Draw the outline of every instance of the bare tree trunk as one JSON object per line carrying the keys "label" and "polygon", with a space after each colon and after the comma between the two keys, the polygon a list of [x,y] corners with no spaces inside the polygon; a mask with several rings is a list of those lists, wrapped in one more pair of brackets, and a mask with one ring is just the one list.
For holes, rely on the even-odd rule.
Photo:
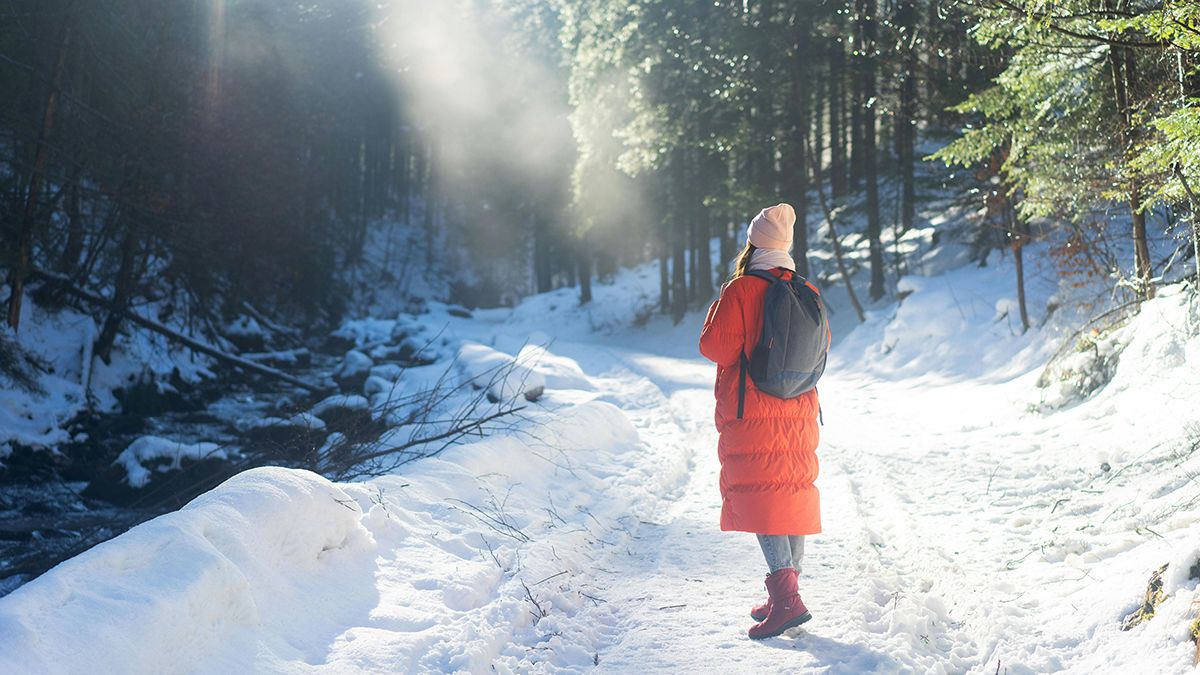
{"label": "bare tree trunk", "polygon": [[[127,307],[119,311],[130,321],[183,345],[196,352],[207,355],[245,371],[251,372],[281,380],[313,392],[324,392],[321,388],[275,369],[226,353],[186,335],[170,329],[135,312]],[[37,276],[62,285],[68,293],[95,305],[116,311],[114,302],[75,286],[68,278],[34,271]]]}
{"label": "bare tree trunk", "polygon": [[1028,235],[1028,225],[1019,219],[1012,204],[1006,199],[1006,218],[1013,237],[1012,244],[1016,277],[1019,310],[1023,333],[1029,330],[1030,324],[1027,308],[1023,263],[1023,248],[1027,241]]}
{"label": "bare tree trunk", "polygon": [[548,219],[543,212],[541,204],[535,203],[532,208],[533,232],[534,243],[533,252],[536,288],[538,293],[544,293],[553,289],[549,235],[550,235]]}
{"label": "bare tree trunk", "polygon": [[66,201],[67,229],[67,239],[57,265],[58,271],[69,274],[77,269],[83,249],[84,229],[81,212],[81,188],[80,184],[82,171],[81,165],[77,163],[70,174],[68,192]]}
{"label": "bare tree trunk", "polygon": [[695,217],[701,233],[698,251],[700,257],[697,272],[697,285],[696,302],[704,302],[712,296],[714,278],[712,262],[711,241],[713,234],[715,220],[710,209],[706,209],[699,197],[704,193],[700,186],[716,184],[717,173],[722,167],[719,156],[705,153],[697,166],[696,193],[694,200]]}
{"label": "bare tree trunk", "polygon": [[[1135,140],[1135,131],[1130,99],[1130,88],[1135,78],[1133,57],[1128,47],[1109,46],[1108,55],[1118,113],[1121,122],[1127,160],[1132,153]],[[1129,180],[1128,197],[1132,220],[1132,235],[1135,257],[1134,274],[1139,294],[1148,299],[1154,297],[1154,289],[1150,281],[1152,277],[1152,267],[1146,233],[1145,216],[1142,210],[1141,181],[1134,177]]]}
{"label": "bare tree trunk", "polygon": [[1189,199],[1190,213],[1190,226],[1193,242],[1194,261],[1197,271],[1196,285],[1200,288],[1200,220],[1200,200],[1194,192],[1180,166],[1176,164],[1173,168],[1175,175],[1180,181]]}
{"label": "bare tree trunk", "polygon": [[876,0],[857,0],[857,49],[862,59],[857,70],[859,87],[857,87],[860,99],[861,141],[862,149],[861,158],[863,177],[865,183],[871,281],[868,295],[875,301],[884,296],[884,264],[881,240],[881,228],[878,191],[875,102],[876,94],[875,50],[876,36]]}
{"label": "bare tree trunk", "polygon": [[[820,206],[825,216],[836,264],[846,286],[851,303],[861,324],[865,320],[865,315],[856,293],[847,267],[845,263],[843,253],[835,227],[831,211],[825,198],[823,189],[821,185],[820,162],[810,162],[813,172],[813,181]],[[803,145],[805,154],[809,154],[807,144]]]}
{"label": "bare tree trunk", "polygon": [[33,267],[32,252],[35,221],[41,218],[39,211],[42,191],[49,154],[49,137],[53,129],[60,95],[61,83],[73,34],[74,3],[70,3],[62,24],[56,58],[37,138],[29,183],[17,238],[17,255],[9,274],[10,295],[7,318],[8,325],[15,331],[19,329],[25,283]]}
{"label": "bare tree trunk", "polygon": [[688,302],[686,276],[686,236],[687,232],[686,213],[682,206],[683,183],[685,178],[683,156],[683,150],[677,150],[673,159],[672,173],[673,177],[672,186],[673,190],[672,201],[674,205],[671,230],[673,234],[672,246],[674,262],[672,278],[672,318],[677,324],[686,312]]}
{"label": "bare tree trunk", "polygon": [[915,215],[915,177],[914,172],[916,133],[915,125],[917,56],[915,43],[917,23],[915,0],[899,0],[895,11],[897,24],[905,30],[903,49],[901,80],[898,93],[898,103],[895,120],[897,152],[901,175],[900,225],[902,234],[912,227]]}
{"label": "bare tree trunk", "polygon": [[121,244],[121,257],[116,279],[114,296],[109,306],[110,311],[104,322],[94,349],[94,354],[102,359],[106,364],[110,362],[111,352],[122,318],[126,315],[136,280],[137,254],[140,244],[136,232],[138,228],[132,223],[127,226],[126,233]]}
{"label": "bare tree trunk", "polygon": [[809,121],[808,117],[809,97],[802,84],[804,75],[802,57],[800,50],[802,34],[797,36],[796,44],[793,48],[791,81],[792,135],[793,159],[789,162],[792,166],[792,180],[788,192],[792,193],[796,216],[796,220],[793,229],[793,255],[796,265],[796,272],[805,277],[809,277],[808,250],[807,195],[809,187],[808,180],[807,153],[804,148],[809,132]]}
{"label": "bare tree trunk", "polygon": [[439,169],[438,165],[435,145],[430,142],[423,161],[425,172],[425,186],[423,202],[424,207],[423,222],[426,235],[427,263],[432,263],[434,259],[434,252],[436,245],[436,213],[440,198],[440,193],[437,175]]}
{"label": "bare tree trunk", "polygon": [[[846,172],[845,105],[845,51],[839,40],[832,40],[829,50],[830,57],[828,86],[829,98],[830,164],[830,186],[832,199],[838,199],[844,196],[846,189]],[[813,161],[820,161],[819,156],[815,156]]]}
{"label": "bare tree trunk", "polygon": [[586,304],[592,301],[592,289],[591,285],[592,277],[592,253],[590,249],[589,238],[585,233],[577,241],[576,257],[580,292],[580,304]]}

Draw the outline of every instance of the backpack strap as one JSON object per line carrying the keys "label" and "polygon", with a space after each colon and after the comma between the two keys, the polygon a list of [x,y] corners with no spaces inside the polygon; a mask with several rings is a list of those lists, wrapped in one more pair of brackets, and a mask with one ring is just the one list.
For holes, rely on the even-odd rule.
{"label": "backpack strap", "polygon": [[745,276],[751,276],[766,280],[771,283],[781,280],[781,278],[776,276],[765,270],[760,269],[756,270],[746,271]]}
{"label": "backpack strap", "polygon": [[[749,360],[743,351],[740,355],[738,382],[738,396],[737,419],[743,419],[744,415],[747,371],[749,367]],[[753,276],[764,280],[771,284],[779,281],[783,281],[781,277],[777,277],[766,270],[750,270],[745,273],[745,276]],[[794,279],[798,276],[794,271],[793,274]]]}

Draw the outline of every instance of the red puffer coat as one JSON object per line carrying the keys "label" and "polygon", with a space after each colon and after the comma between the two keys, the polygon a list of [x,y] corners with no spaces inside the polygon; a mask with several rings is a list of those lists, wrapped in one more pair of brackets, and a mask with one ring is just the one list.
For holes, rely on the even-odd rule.
{"label": "red puffer coat", "polygon": [[[817,390],[812,390],[794,399],[781,399],[760,392],[747,374],[743,419],[737,419],[740,354],[750,355],[762,331],[762,306],[768,283],[757,277],[741,276],[728,283],[709,310],[700,339],[700,353],[717,364],[715,422],[719,434],[718,455],[721,463],[720,488],[722,499],[721,529],[780,535],[811,534],[821,532],[818,488],[814,485],[819,469],[815,451],[819,440]],[[790,280],[792,272],[777,267],[771,274]]]}

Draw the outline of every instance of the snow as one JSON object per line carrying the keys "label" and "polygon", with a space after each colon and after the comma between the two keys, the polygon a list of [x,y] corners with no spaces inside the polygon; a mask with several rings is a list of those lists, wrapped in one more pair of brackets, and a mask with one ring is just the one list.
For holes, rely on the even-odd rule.
{"label": "snow", "polygon": [[[834,328],[836,341],[822,385],[821,493],[825,531],[808,539],[800,590],[815,618],[800,629],[757,644],[745,638],[749,608],[762,600],[765,567],[752,535],[719,531],[718,463],[712,417],[712,366],[695,353],[701,315],[690,313],[678,326],[652,312],[658,273],[651,265],[596,286],[596,302],[582,308],[566,290],[531,298],[512,310],[479,310],[469,319],[430,302],[419,330],[408,320],[363,319],[343,327],[361,348],[416,336],[456,349],[464,376],[477,377],[498,365],[524,369],[496,393],[517,397],[539,378],[547,391],[509,431],[404,465],[398,474],[340,485],[301,470],[257,469],[236,476],[178,512],[160,517],[61,565],[0,600],[0,672],[102,671],[123,672],[677,672],[992,673],[1193,672],[1194,645],[1187,636],[1200,590],[1187,571],[1200,555],[1200,410],[1200,349],[1195,302],[1181,286],[1165,288],[1124,326],[1101,335],[1115,357],[1101,387],[1043,404],[1056,385],[1038,386],[1047,362],[1074,330],[1069,316],[1046,309],[1059,294],[1037,246],[1026,251],[1032,330],[1022,333],[1015,311],[1011,260],[994,260],[985,268],[956,266],[961,247],[925,251],[921,273],[900,278],[903,301],[870,305],[864,325],[842,311]],[[1151,573],[1167,562],[1165,601],[1149,621],[1123,632],[1121,621],[1139,605]],[[370,373],[414,392],[446,375],[444,364]],[[317,404],[362,409],[357,395]],[[932,245],[919,233],[906,236],[914,246]]]}
{"label": "snow", "polygon": [[211,375],[206,360],[167,342],[162,336],[144,331],[117,335],[109,364],[93,356],[91,349],[100,329],[90,316],[69,307],[49,311],[31,300],[22,304],[21,330],[12,338],[44,366],[35,381],[41,391],[27,391],[8,382],[0,375],[0,460],[14,443],[34,449],[50,449],[72,441],[67,424],[80,413],[89,409],[110,413],[120,408],[115,390],[151,380],[161,389],[170,388],[166,381],[174,374],[185,382],[193,383]]}
{"label": "snow", "polygon": [[303,429],[316,431],[326,429],[326,423],[314,413],[307,412],[293,413],[286,417],[272,416],[248,420],[244,420],[241,426],[244,431],[267,429],[288,428]]}
{"label": "snow", "polygon": [[[467,341],[460,347],[457,361],[467,381],[478,388],[487,387],[489,396],[495,401],[508,401],[521,396],[534,401],[544,390],[547,383],[543,374],[532,369],[523,361],[482,344]],[[535,352],[526,352],[526,357],[536,356]]]}
{"label": "snow", "polygon": [[368,400],[364,396],[341,394],[334,394],[320,401],[309,410],[310,414],[316,417],[322,417],[333,411],[340,410],[368,410],[370,406]]}
{"label": "snow", "polygon": [[265,335],[265,332],[259,323],[253,318],[243,314],[225,325],[223,333],[230,336],[251,337],[261,337]]}
{"label": "snow", "polygon": [[154,460],[169,460],[167,464],[158,469],[162,471],[179,470],[184,459],[195,461],[206,459],[227,459],[227,454],[215,443],[183,443],[155,436],[142,436],[131,443],[113,462],[126,470],[128,485],[137,488],[142,488],[149,482],[152,470],[145,465]]}
{"label": "snow", "polygon": [[335,378],[349,378],[366,373],[370,370],[374,363],[370,357],[358,350],[350,350],[345,355],[343,359],[335,370],[333,374]]}

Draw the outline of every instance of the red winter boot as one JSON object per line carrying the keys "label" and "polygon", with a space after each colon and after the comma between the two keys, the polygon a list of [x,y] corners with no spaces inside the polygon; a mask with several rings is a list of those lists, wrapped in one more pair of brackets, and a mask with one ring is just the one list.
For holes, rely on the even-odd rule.
{"label": "red winter boot", "polygon": [[765,582],[770,598],[768,602],[769,609],[766,618],[749,629],[748,635],[752,639],[761,639],[779,635],[788,629],[802,624],[810,619],[811,615],[806,608],[798,593],[797,580],[797,572],[791,568],[786,568],[768,575]]}
{"label": "red winter boot", "polygon": [[765,620],[768,616],[771,604],[770,597],[763,603],[753,608],[750,613],[751,618],[757,622]]}

